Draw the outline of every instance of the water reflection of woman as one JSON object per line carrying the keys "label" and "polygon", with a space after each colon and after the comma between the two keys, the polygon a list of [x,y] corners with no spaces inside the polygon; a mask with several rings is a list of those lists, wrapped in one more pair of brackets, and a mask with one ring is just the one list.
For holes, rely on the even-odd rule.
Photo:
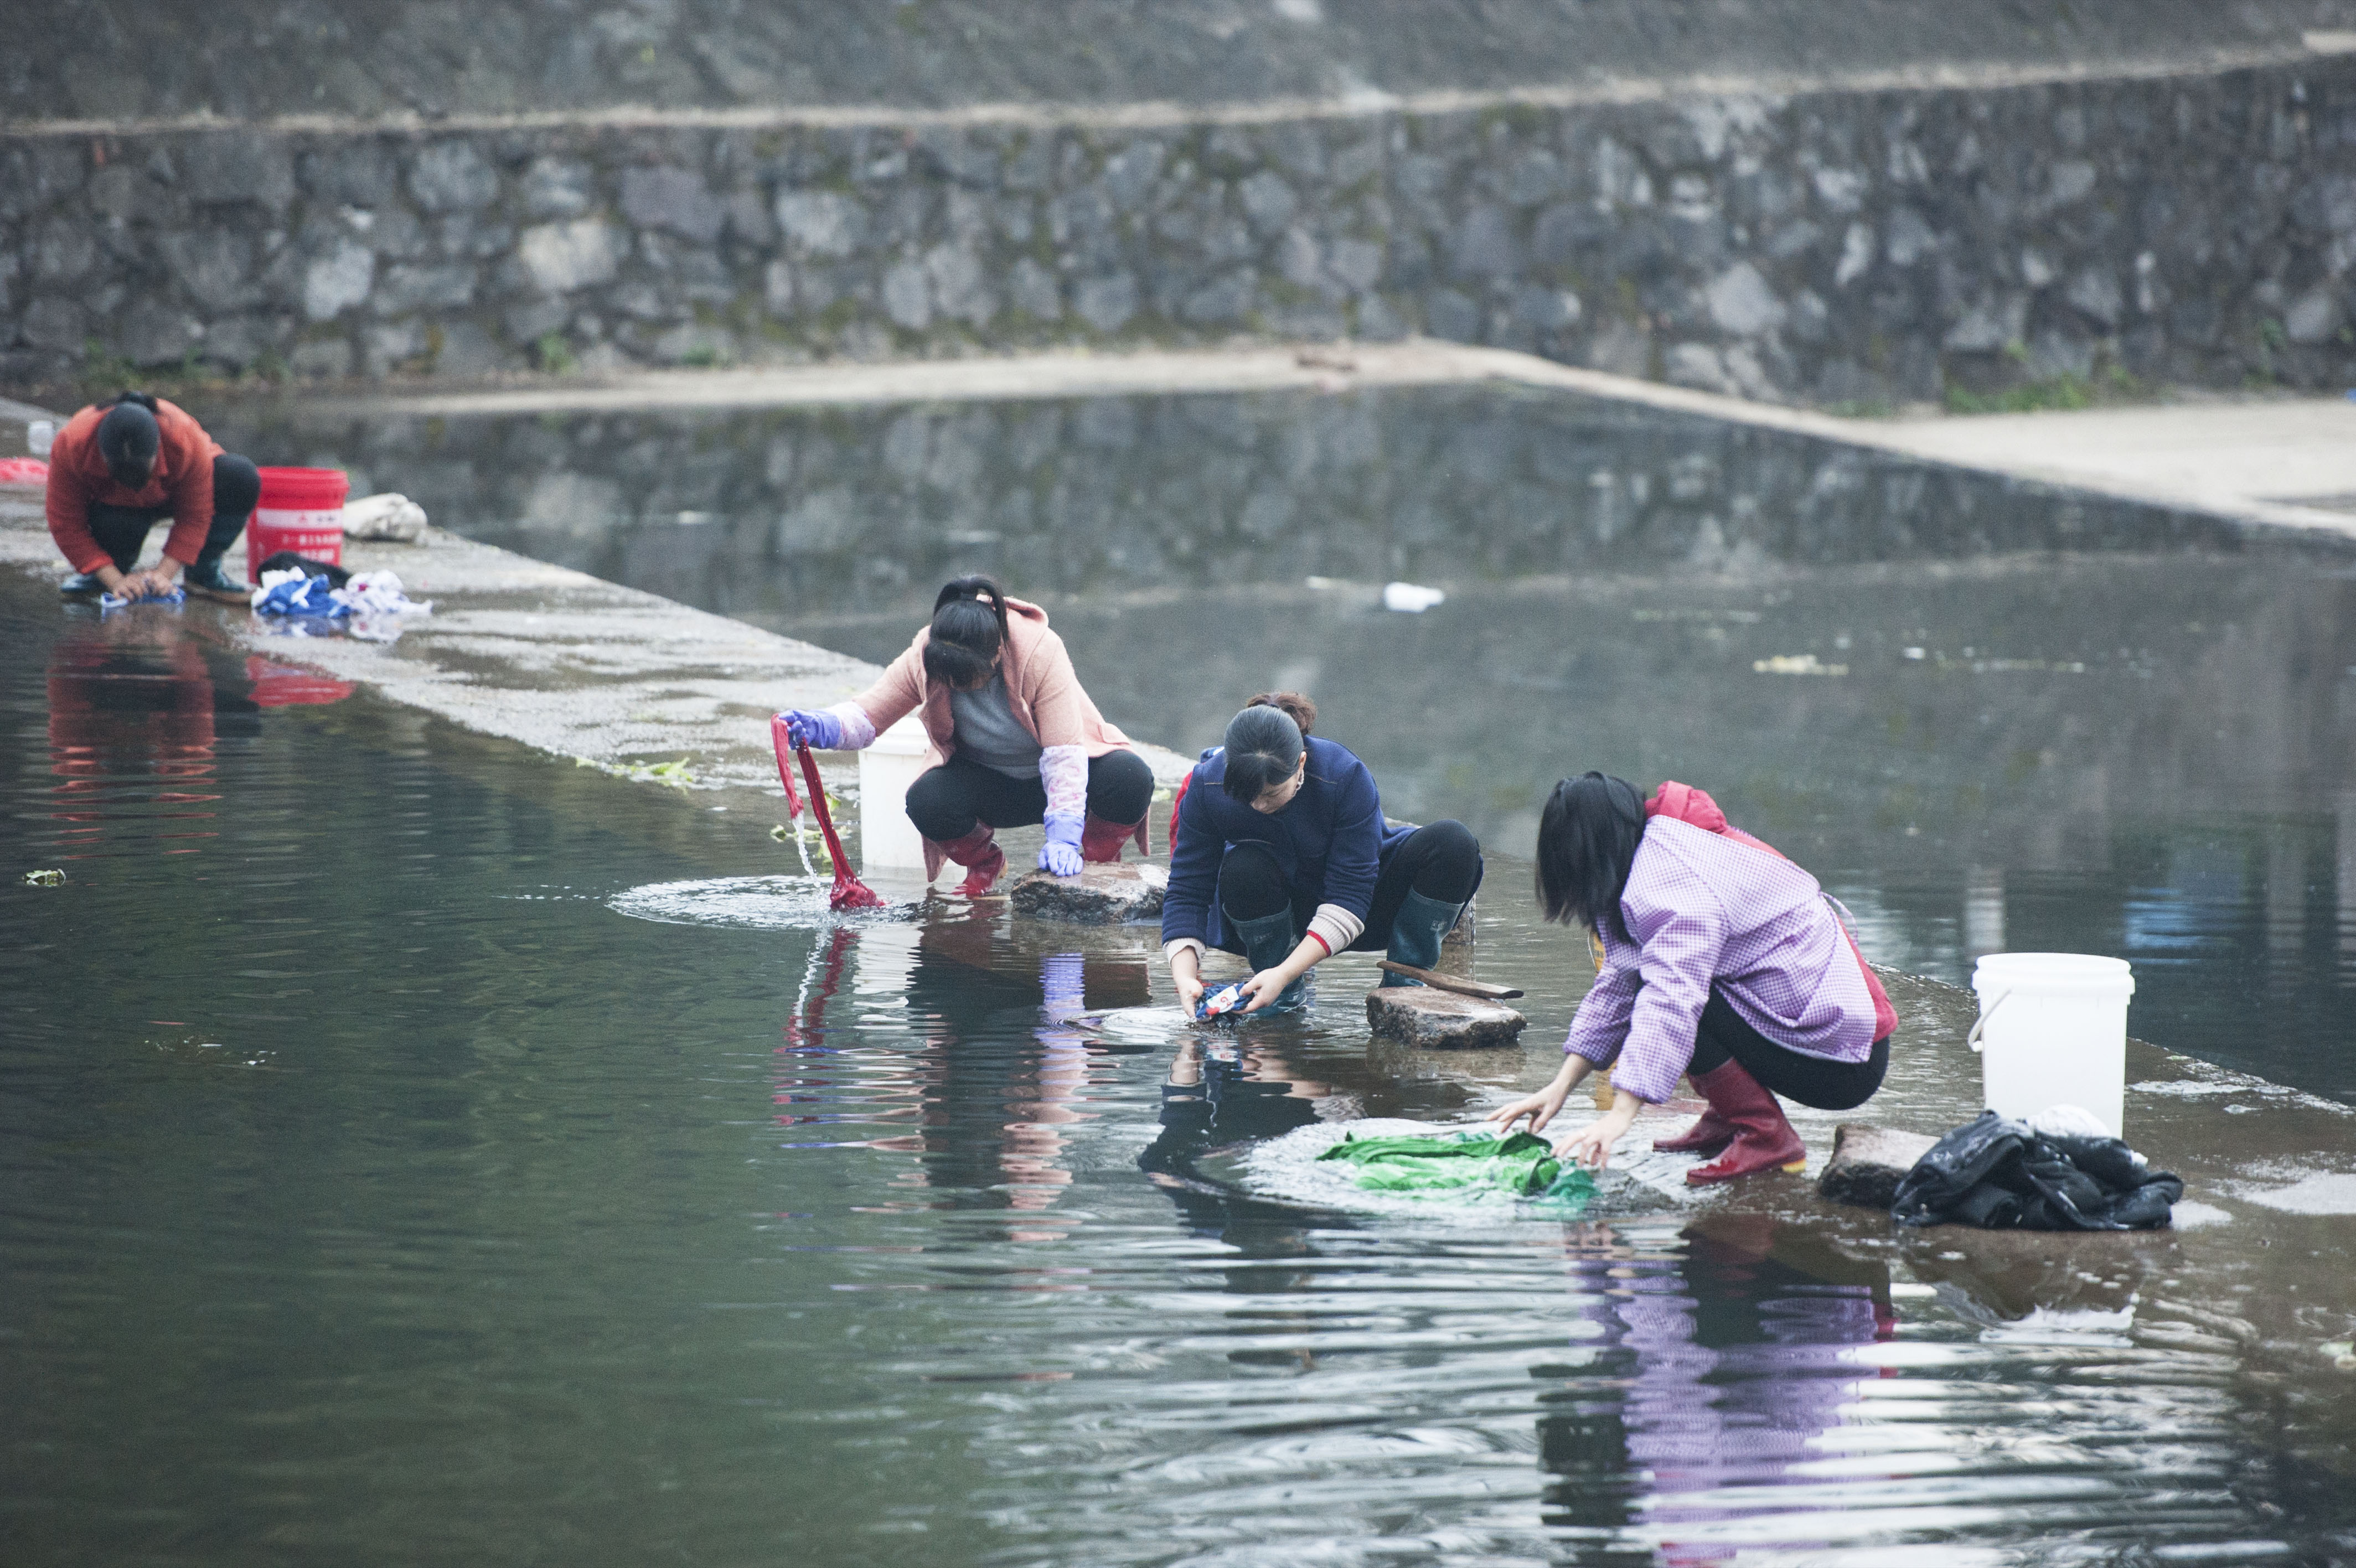
{"label": "water reflection of woman", "polygon": [[[1478,839],[1460,822],[1392,826],[1386,822],[1374,776],[1355,753],[1311,733],[1316,709],[1298,693],[1273,693],[1257,698],[1229,722],[1222,747],[1207,752],[1184,783],[1177,812],[1161,934],[1181,1003],[1192,1011],[1203,991],[1199,959],[1210,946],[1244,955],[1255,972],[1245,983],[1245,1012],[1288,1010],[1304,1000],[1303,976],[1337,951],[1385,951],[1395,960],[1427,969],[1437,963],[1442,941],[1479,887],[1483,869]],[[1387,972],[1384,986],[1419,984]]]}
{"label": "water reflection of woman", "polygon": [[1161,1133],[1139,1157],[1139,1167],[1151,1177],[1183,1179],[1190,1175],[1194,1158],[1214,1147],[1275,1137],[1318,1120],[1317,1103],[1331,1092],[1326,1084],[1305,1078],[1280,1056],[1232,1040],[1206,1043],[1191,1036],[1181,1040],[1162,1090]]}
{"label": "water reflection of woman", "polygon": [[1546,919],[1585,926],[1602,945],[1599,973],[1571,1025],[1563,1068],[1546,1088],[1492,1114],[1505,1127],[1526,1115],[1534,1131],[1545,1127],[1590,1071],[1612,1064],[1613,1107],[1560,1145],[1561,1154],[1600,1168],[1643,1104],[1665,1102],[1680,1074],[1688,1074],[1710,1107],[1685,1134],[1654,1147],[1719,1157],[1687,1172],[1688,1182],[1708,1183],[1772,1168],[1799,1169],[1806,1152],[1774,1096],[1779,1093],[1817,1109],[1851,1109],[1873,1095],[1885,1075],[1895,1016],[1815,879],[1760,841],[1731,828],[1707,794],[1669,783],[1647,804],[1628,783],[1593,772],[1558,784],[1542,814],[1536,866],[1539,899]]}
{"label": "water reflection of woman", "polygon": [[1116,862],[1132,835],[1144,849],[1144,822],[1154,785],[1152,770],[1091,702],[1044,609],[1004,594],[989,578],[969,575],[942,588],[930,623],[870,689],[854,700],[822,710],[790,710],[783,715],[793,744],[859,751],[909,712],[919,712],[930,744],[929,767],[907,791],[907,815],[925,838],[928,876],[937,874],[944,858],[968,870],[958,891],[977,898],[990,890],[1006,863],[993,835],[1000,828],[1044,823],[1047,834],[1038,864],[1056,876],[1076,875],[1084,862]]}
{"label": "water reflection of woman", "polygon": [[1569,1267],[1598,1337],[1579,1341],[1586,1364],[1566,1382],[1539,1423],[1540,1464],[1567,1483],[1550,1499],[1555,1522],[1618,1536],[1633,1531],[1652,1539],[1644,1560],[1683,1565],[1732,1561],[1745,1546],[1801,1544],[1817,1537],[1803,1515],[1780,1524],[1758,1518],[1806,1506],[1779,1499],[1775,1488],[1797,1480],[1793,1467],[1823,1456],[1819,1445],[1871,1371],[1858,1350],[1894,1333],[1885,1270],[1817,1251],[1809,1236],[1762,1216],[1739,1216],[1705,1221],[1684,1233],[1681,1257],[1644,1256],[1604,1226],[1578,1228],[1569,1238]]}

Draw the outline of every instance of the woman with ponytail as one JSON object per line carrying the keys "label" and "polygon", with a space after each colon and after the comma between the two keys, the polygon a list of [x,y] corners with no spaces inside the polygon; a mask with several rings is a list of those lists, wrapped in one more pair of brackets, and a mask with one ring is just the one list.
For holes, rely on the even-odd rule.
{"label": "woman with ponytail", "polygon": [[1627,782],[1592,772],[1558,783],[1543,811],[1537,842],[1537,892],[1546,919],[1584,927],[1601,950],[1596,980],[1573,1018],[1562,1070],[1548,1086],[1491,1115],[1505,1129],[1526,1116],[1540,1131],[1591,1070],[1613,1067],[1614,1107],[1566,1141],[1558,1151],[1599,1169],[1644,1103],[1664,1103],[1683,1073],[1707,1099],[1709,1109],[1681,1136],[1655,1142],[1655,1148],[1717,1157],[1687,1171],[1687,1182],[1702,1185],[1772,1168],[1801,1169],[1806,1149],[1775,1099],[1778,1093],[1815,1109],[1847,1110],[1867,1101],[1882,1083],[1897,1018],[1879,983],[1815,879],[1760,840],[1731,827],[1707,793],[1668,782],[1647,802]]}
{"label": "woman with ponytail", "polygon": [[[1205,752],[1182,788],[1173,819],[1170,879],[1164,898],[1162,936],[1180,999],[1191,1013],[1204,991],[1199,961],[1208,947],[1242,955],[1251,965],[1243,1011],[1290,1011],[1305,1000],[1307,972],[1337,951],[1385,952],[1396,961],[1428,969],[1437,964],[1442,941],[1479,887],[1483,868],[1478,840],[1462,823],[1444,821],[1419,827],[1387,824],[1375,781],[1364,763],[1339,743],[1311,736],[1316,708],[1298,693],[1258,695],[1227,724],[1224,745]],[[1421,983],[1386,971],[1383,987]]]}
{"label": "woman with ponytail", "polygon": [[988,577],[968,575],[940,590],[930,623],[865,694],[824,710],[793,710],[783,714],[792,741],[823,749],[860,750],[909,712],[919,712],[931,746],[929,767],[908,790],[906,812],[926,840],[927,876],[937,875],[944,858],[967,870],[958,891],[975,898],[988,891],[1005,866],[994,830],[1044,822],[1047,836],[1038,864],[1056,876],[1076,876],[1084,862],[1115,862],[1131,836],[1147,850],[1145,818],[1154,785],[1152,771],[1120,731],[1105,721],[1077,680],[1070,658],[1043,608],[1008,596]]}

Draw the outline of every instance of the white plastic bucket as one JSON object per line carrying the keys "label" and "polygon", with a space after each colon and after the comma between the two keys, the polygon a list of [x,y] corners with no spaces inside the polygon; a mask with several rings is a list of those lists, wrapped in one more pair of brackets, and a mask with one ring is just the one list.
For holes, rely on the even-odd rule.
{"label": "white plastic bucket", "polygon": [[2059,1104],[2080,1106],[2100,1120],[2114,1136],[2124,1136],[2126,1012],[2135,986],[2127,961],[2104,956],[2052,953],[1991,954],[1978,960],[1972,981],[1980,1007],[1971,1042],[1983,1056],[1984,1105],[2008,1117],[2021,1118]]}
{"label": "white plastic bucket", "polygon": [[878,735],[873,744],[860,752],[860,853],[863,872],[914,869],[921,873],[925,861],[923,838],[906,815],[905,799],[909,788],[925,770],[929,745],[924,730],[912,714]]}

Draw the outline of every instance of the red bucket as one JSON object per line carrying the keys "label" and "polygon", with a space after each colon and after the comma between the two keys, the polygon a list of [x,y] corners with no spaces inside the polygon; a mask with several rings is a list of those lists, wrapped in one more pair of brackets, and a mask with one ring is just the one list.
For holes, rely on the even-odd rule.
{"label": "red bucket", "polygon": [[346,473],[330,469],[265,467],[259,469],[261,486],[258,504],[246,527],[246,549],[250,583],[258,583],[262,562],[278,551],[291,550],[316,560],[340,565],[344,505],[349,485]]}

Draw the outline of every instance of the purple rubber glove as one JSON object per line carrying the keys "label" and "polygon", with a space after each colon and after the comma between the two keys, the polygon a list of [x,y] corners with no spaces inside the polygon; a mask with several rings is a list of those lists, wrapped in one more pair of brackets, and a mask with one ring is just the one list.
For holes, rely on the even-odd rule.
{"label": "purple rubber glove", "polygon": [[1079,815],[1049,815],[1044,821],[1046,841],[1040,853],[1038,865],[1051,874],[1059,877],[1077,876],[1082,867],[1081,841],[1085,818]]}
{"label": "purple rubber glove", "polygon": [[841,720],[829,711],[787,710],[781,716],[787,722],[789,741],[798,747],[806,745],[814,749],[830,750],[839,747],[842,738]]}

